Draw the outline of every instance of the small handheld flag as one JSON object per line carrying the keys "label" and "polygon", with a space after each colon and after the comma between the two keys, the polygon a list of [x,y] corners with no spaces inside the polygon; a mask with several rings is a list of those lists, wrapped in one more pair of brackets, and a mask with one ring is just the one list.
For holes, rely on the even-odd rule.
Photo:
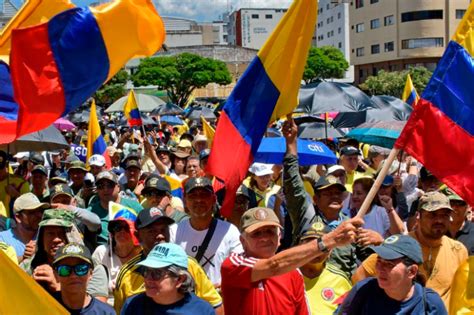
{"label": "small handheld flag", "polygon": [[138,213],[133,209],[114,202],[109,202],[109,221],[120,219],[128,220],[134,222],[136,220]]}
{"label": "small handheld flag", "polygon": [[104,138],[102,135],[97,115],[96,106],[94,99],[91,104],[88,130],[87,153],[87,157],[86,161],[89,161],[89,159],[92,155],[97,154],[104,156],[105,162],[106,160],[106,165],[108,169],[111,167],[111,163],[109,154],[107,152],[107,146]]}
{"label": "small handheld flag", "polygon": [[420,98],[413,84],[410,74],[408,74],[404,90],[402,96],[402,100],[408,104],[412,106],[416,105],[418,102]]}
{"label": "small handheld flag", "polygon": [[130,126],[140,126],[142,125],[142,121],[138,107],[134,91],[132,90],[131,90],[128,95],[127,101],[124,107],[124,114],[127,119]]}

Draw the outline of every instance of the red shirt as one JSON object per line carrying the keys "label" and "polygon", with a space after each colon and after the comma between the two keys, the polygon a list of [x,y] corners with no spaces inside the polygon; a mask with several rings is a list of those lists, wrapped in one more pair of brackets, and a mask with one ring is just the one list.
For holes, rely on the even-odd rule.
{"label": "red shirt", "polygon": [[284,315],[303,314],[309,314],[305,293],[303,279],[300,273],[296,270],[290,272],[285,274],[265,279],[258,282],[251,282],[251,271],[258,259],[233,253],[223,262],[221,269],[222,280],[221,287],[223,297],[225,314],[228,315],[238,314],[255,315],[273,315],[280,314]]}

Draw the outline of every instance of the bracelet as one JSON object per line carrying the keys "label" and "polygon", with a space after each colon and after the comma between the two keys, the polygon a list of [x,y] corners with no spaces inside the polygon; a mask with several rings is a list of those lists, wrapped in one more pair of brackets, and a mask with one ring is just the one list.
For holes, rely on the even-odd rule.
{"label": "bracelet", "polygon": [[324,243],[322,239],[323,238],[321,238],[317,239],[317,241],[318,248],[321,252],[325,253],[329,252],[329,250],[325,244]]}

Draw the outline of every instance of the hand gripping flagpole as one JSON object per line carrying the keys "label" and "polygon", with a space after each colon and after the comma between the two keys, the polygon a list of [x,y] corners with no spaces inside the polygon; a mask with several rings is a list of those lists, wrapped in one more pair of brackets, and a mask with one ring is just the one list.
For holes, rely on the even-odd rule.
{"label": "hand gripping flagpole", "polygon": [[358,218],[363,218],[367,212],[372,202],[382,183],[384,179],[387,174],[390,167],[400,151],[400,149],[392,148],[389,155],[385,161],[381,170],[378,175],[367,196],[363,202],[361,207],[358,212],[356,216]]}

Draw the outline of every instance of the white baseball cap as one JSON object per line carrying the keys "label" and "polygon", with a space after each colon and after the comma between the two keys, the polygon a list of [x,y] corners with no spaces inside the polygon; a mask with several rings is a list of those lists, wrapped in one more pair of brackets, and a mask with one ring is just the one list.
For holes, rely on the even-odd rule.
{"label": "white baseball cap", "polygon": [[261,163],[255,162],[257,163],[254,163],[250,166],[249,171],[250,172],[256,176],[262,176],[269,175],[273,174],[273,168],[272,170],[273,164],[267,164]]}
{"label": "white baseball cap", "polygon": [[97,154],[93,154],[89,159],[89,165],[92,166],[97,166],[101,167],[105,165],[106,163],[104,156]]}

